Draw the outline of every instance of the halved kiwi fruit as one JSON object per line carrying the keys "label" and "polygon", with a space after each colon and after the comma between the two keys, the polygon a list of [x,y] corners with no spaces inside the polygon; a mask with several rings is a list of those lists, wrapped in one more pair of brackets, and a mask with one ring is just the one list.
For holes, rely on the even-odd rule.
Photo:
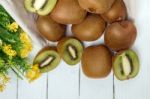
{"label": "halved kiwi fruit", "polygon": [[55,8],[53,10],[51,14],[50,15],[52,19],[59,23],[64,24],[75,24],[79,23],[84,20],[84,19],[86,15],[86,11],[82,9],[79,5],[77,0],[58,0],[58,1]]}
{"label": "halved kiwi fruit", "polygon": [[47,40],[52,41],[54,42],[59,40],[65,35],[66,29],[66,25],[63,25],[58,23],[53,20],[48,16],[39,16],[37,22],[37,29],[38,29],[40,34],[46,38]]}
{"label": "halved kiwi fruit", "polygon": [[60,62],[61,59],[55,47],[46,47],[42,49],[36,56],[33,62],[33,64],[38,64],[39,66],[40,72],[44,73],[47,72],[48,72],[56,68]]}
{"label": "halved kiwi fruit", "polygon": [[110,11],[108,11],[103,14],[102,15],[103,19],[109,23],[113,23],[113,22],[125,20],[127,16],[127,10],[125,4],[123,0],[116,0],[112,7],[108,10]]}
{"label": "halved kiwi fruit", "polygon": [[101,15],[92,14],[88,14],[84,21],[80,22],[82,23],[72,25],[72,31],[75,36],[76,37],[82,41],[92,41],[96,40],[101,37],[105,29],[106,25],[105,21],[99,16]]}
{"label": "halved kiwi fruit", "polygon": [[122,50],[130,48],[133,44],[135,40],[137,35],[137,31],[135,26],[132,21],[127,20],[127,21],[116,22],[108,26],[108,29],[107,27],[106,32],[104,36],[105,42],[106,45],[113,50],[116,51]]}
{"label": "halved kiwi fruit", "polygon": [[56,4],[57,0],[24,0],[24,3],[25,7],[28,11],[36,13],[40,15],[46,15],[50,13],[53,9]]}
{"label": "halved kiwi fruit", "polygon": [[64,38],[61,40],[60,41],[58,44],[57,48],[60,55],[66,63],[70,65],[74,65],[78,63],[81,59],[81,58],[83,51],[84,48],[82,44],[78,39],[70,37],[66,37],[68,38]]}
{"label": "halved kiwi fruit", "polygon": [[112,55],[110,50],[104,45],[99,45],[97,46],[91,46],[86,48],[83,53],[81,62],[82,64],[82,69],[84,73],[87,77],[94,78],[103,78],[107,76],[109,76],[107,75],[111,72],[112,64]]}
{"label": "halved kiwi fruit", "polygon": [[113,68],[115,76],[120,80],[127,80],[133,78],[138,74],[140,65],[139,59],[136,53],[132,50],[123,50],[125,51],[121,51],[116,55],[114,56],[113,63]]}
{"label": "halved kiwi fruit", "polygon": [[79,4],[81,7],[89,12],[94,13],[101,14],[108,11],[111,7],[115,0],[78,0]]}

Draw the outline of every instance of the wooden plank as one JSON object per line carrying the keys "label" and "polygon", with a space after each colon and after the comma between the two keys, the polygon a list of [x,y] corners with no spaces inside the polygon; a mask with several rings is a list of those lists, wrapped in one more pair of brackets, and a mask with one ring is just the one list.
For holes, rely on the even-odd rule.
{"label": "wooden plank", "polygon": [[86,77],[85,76],[81,71],[81,79],[80,83],[81,81],[80,90],[80,99],[113,99],[113,77],[112,73],[109,75],[110,76],[104,79],[90,79]]}
{"label": "wooden plank", "polygon": [[[80,74],[81,72],[80,81],[80,99],[112,99],[113,97],[113,77],[112,73],[107,77],[103,79],[91,79],[85,76],[82,71],[82,69],[81,67]],[[90,46],[100,44],[102,44],[104,40],[104,37],[103,36],[97,40],[93,42],[87,42],[86,41],[85,46]]]}
{"label": "wooden plank", "polygon": [[15,74],[11,71],[9,73],[9,77],[11,78],[10,81],[6,87],[6,89],[1,93],[0,91],[0,99],[10,99],[11,96],[11,99],[17,99],[17,78]]}
{"label": "wooden plank", "polygon": [[79,85],[79,78],[78,74],[79,69],[79,65],[71,66],[67,65],[63,60],[60,65],[54,70],[49,73],[48,78],[48,99],[78,99]]}
{"label": "wooden plank", "polygon": [[31,99],[46,99],[46,91],[47,83],[46,85],[47,79],[47,77],[45,73],[41,78],[31,83],[26,82],[23,80],[19,80],[18,85],[18,99],[28,99],[26,98]]}
{"label": "wooden plank", "polygon": [[[150,63],[149,58],[150,60],[149,51],[150,47],[148,45],[149,40],[150,36],[149,32],[150,20],[150,13],[149,15],[150,7],[150,1],[148,0],[129,0],[128,3],[131,9],[130,8],[129,14],[134,20],[138,30],[138,37],[133,48],[139,55],[140,60],[141,64],[139,75],[135,78],[127,81],[120,81],[116,79],[115,80],[115,92],[116,98],[114,99],[150,99],[150,87],[149,89],[150,83],[150,79],[149,75],[150,67]],[[133,12],[132,10],[133,8]],[[137,12],[134,12],[135,11]]]}

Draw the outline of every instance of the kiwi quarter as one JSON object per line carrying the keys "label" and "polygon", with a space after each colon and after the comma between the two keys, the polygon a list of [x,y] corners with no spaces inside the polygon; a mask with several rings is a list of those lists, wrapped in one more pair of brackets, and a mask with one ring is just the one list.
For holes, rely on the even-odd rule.
{"label": "kiwi quarter", "polygon": [[96,46],[91,46],[86,48],[83,53],[81,62],[82,64],[82,69],[84,73],[87,77],[94,78],[103,78],[107,76],[109,76],[107,75],[111,72],[112,64],[112,55],[109,49],[104,45],[98,45]]}
{"label": "kiwi quarter", "polygon": [[125,4],[123,0],[116,0],[112,7],[106,12],[103,14],[102,15],[103,19],[109,23],[112,23],[118,21],[122,21],[126,19],[127,15],[127,10]]}
{"label": "kiwi quarter", "polygon": [[41,72],[43,73],[48,72],[56,68],[60,62],[61,59],[55,47],[46,47],[44,48],[40,51],[39,52],[36,56],[33,62],[33,64],[38,64]]}
{"label": "kiwi quarter", "polygon": [[58,23],[53,20],[48,16],[39,16],[37,22],[37,29],[38,29],[40,34],[46,38],[47,40],[55,42],[56,41],[60,40],[65,34],[66,29],[66,25],[63,25]]}
{"label": "kiwi quarter", "polygon": [[75,24],[79,23],[84,20],[84,19],[86,15],[86,11],[82,9],[79,5],[77,0],[58,0],[58,1],[55,8],[54,9],[50,15],[52,19],[59,23],[64,24]]}
{"label": "kiwi quarter", "polygon": [[68,38],[64,38],[61,40],[60,41],[57,46],[58,51],[60,55],[66,63],[70,65],[74,65],[78,63],[81,59],[82,54],[83,52],[83,48],[84,48],[82,44],[78,39],[70,37],[66,37]]}
{"label": "kiwi quarter", "polygon": [[101,37],[105,29],[106,25],[105,21],[98,15],[94,14],[88,14],[84,21],[80,22],[82,23],[72,25],[72,31],[75,36],[76,37],[82,41],[92,41],[96,40]]}
{"label": "kiwi quarter", "polygon": [[24,3],[25,7],[28,11],[36,13],[40,15],[47,15],[52,11],[56,4],[57,0],[24,0]]}
{"label": "kiwi quarter", "polygon": [[127,80],[135,77],[139,72],[140,63],[139,60],[138,56],[134,51],[129,49],[130,50],[124,50],[119,52],[114,56],[113,61],[113,68],[115,76],[120,80]]}

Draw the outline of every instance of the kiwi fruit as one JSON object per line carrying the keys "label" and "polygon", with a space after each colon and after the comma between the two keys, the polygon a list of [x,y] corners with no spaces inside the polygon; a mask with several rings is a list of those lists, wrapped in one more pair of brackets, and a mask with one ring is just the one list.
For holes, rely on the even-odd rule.
{"label": "kiwi fruit", "polygon": [[115,51],[116,51],[122,50],[130,48],[133,44],[135,40],[137,35],[137,31],[135,26],[132,21],[127,20],[127,21],[116,22],[108,26],[108,29],[107,27],[106,32],[104,36],[105,44],[110,48]]}
{"label": "kiwi fruit", "polygon": [[70,65],[74,65],[78,63],[81,59],[81,58],[83,51],[84,48],[82,44],[78,39],[72,37],[68,37],[66,38],[62,38],[64,39],[60,40],[57,46],[58,51],[60,55],[65,62]]}
{"label": "kiwi fruit", "polygon": [[88,14],[84,21],[80,22],[82,23],[72,25],[72,31],[76,38],[80,39],[82,41],[92,41],[96,40],[101,37],[105,29],[106,25],[105,21],[98,15],[94,14]]}
{"label": "kiwi fruit", "polygon": [[127,50],[121,51],[116,54],[113,59],[113,68],[115,76],[120,80],[127,80],[133,78],[139,73],[139,69],[140,65],[139,59],[137,55],[134,51],[129,49],[130,50]]}
{"label": "kiwi fruit", "polygon": [[50,15],[52,19],[59,23],[64,24],[75,24],[80,23],[84,19],[86,15],[86,11],[82,9],[79,5],[77,0],[58,0],[58,1],[55,8],[53,10]]}
{"label": "kiwi fruit", "polygon": [[31,12],[36,13],[40,15],[47,15],[52,11],[55,6],[57,2],[57,0],[24,0],[24,4],[26,9]]}
{"label": "kiwi fruit", "polygon": [[55,42],[56,41],[60,40],[65,34],[66,29],[66,25],[59,24],[53,20],[48,16],[39,16],[37,20],[37,29],[38,29],[40,34],[46,38],[47,40]]}
{"label": "kiwi fruit", "polygon": [[86,48],[83,53],[81,61],[82,65],[82,69],[84,73],[87,77],[94,78],[103,78],[107,76],[109,76],[107,75],[111,72],[112,64],[112,55],[110,50],[104,45],[98,45],[96,46],[91,46]]}
{"label": "kiwi fruit", "polygon": [[38,64],[39,66],[40,72],[43,73],[51,71],[57,67],[60,62],[61,59],[57,51],[56,47],[51,47],[47,46],[49,47],[45,47],[40,51],[39,52],[34,59],[33,64]]}
{"label": "kiwi fruit", "polygon": [[115,1],[116,0],[78,0],[80,6],[87,11],[93,13],[101,14],[108,11],[111,7]]}
{"label": "kiwi fruit", "polygon": [[116,0],[112,7],[108,10],[110,11],[108,11],[103,14],[102,15],[103,19],[109,23],[117,22],[118,21],[122,21],[126,19],[127,15],[127,10],[125,4],[123,0]]}

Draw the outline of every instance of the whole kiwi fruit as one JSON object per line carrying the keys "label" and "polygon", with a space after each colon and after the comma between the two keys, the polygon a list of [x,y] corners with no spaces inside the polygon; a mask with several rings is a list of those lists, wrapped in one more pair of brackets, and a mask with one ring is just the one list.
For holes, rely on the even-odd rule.
{"label": "whole kiwi fruit", "polygon": [[103,14],[102,15],[103,19],[109,23],[112,23],[117,21],[121,21],[125,19],[126,19],[127,15],[127,10],[125,4],[123,0],[116,0],[112,7],[106,12]]}
{"label": "whole kiwi fruit", "polygon": [[117,51],[130,48],[133,44],[135,40],[137,35],[137,31],[135,26],[132,21],[126,20],[128,21],[116,22],[108,26],[108,29],[107,27],[106,32],[104,36],[105,44],[110,48],[115,51]]}
{"label": "whole kiwi fruit", "polygon": [[38,29],[40,34],[46,38],[47,40],[52,41],[54,42],[59,40],[65,35],[66,29],[66,25],[63,25],[58,23],[53,20],[48,16],[39,16],[37,20],[37,29]]}
{"label": "whole kiwi fruit", "polygon": [[94,78],[103,78],[107,76],[111,71],[112,65],[112,55],[110,50],[104,45],[98,45],[96,46],[91,46],[86,48],[83,53],[81,61],[82,65],[82,69],[84,73],[87,77]]}
{"label": "whole kiwi fruit", "polygon": [[101,14],[108,11],[111,7],[115,0],[78,0],[79,4],[81,7],[89,12],[94,13]]}
{"label": "whole kiwi fruit", "polygon": [[58,0],[58,1],[55,7],[51,13],[50,15],[52,19],[59,23],[64,24],[75,24],[80,23],[84,19],[86,15],[86,11],[82,9],[79,5],[77,0]]}
{"label": "whole kiwi fruit", "polygon": [[44,73],[47,72],[51,71],[56,68],[59,64],[61,59],[57,51],[56,47],[52,47],[48,46],[43,48],[38,52],[38,53],[34,59],[33,64],[38,64],[39,66],[40,72]]}
{"label": "whole kiwi fruit", "polygon": [[98,15],[94,14],[88,14],[84,21],[80,22],[82,23],[72,25],[72,31],[75,37],[81,40],[82,41],[92,41],[96,40],[101,37],[105,29],[106,25],[105,21]]}
{"label": "whole kiwi fruit", "polygon": [[128,50],[119,51],[113,58],[113,69],[114,73],[117,78],[117,79],[122,80],[127,80],[135,77],[139,72],[140,64],[138,56],[133,50],[130,49]]}
{"label": "whole kiwi fruit", "polygon": [[72,37],[68,37],[61,39],[58,44],[57,47],[59,53],[62,58],[67,64],[72,65],[76,65],[81,59],[81,58],[83,51],[84,48],[82,43],[77,39]]}

